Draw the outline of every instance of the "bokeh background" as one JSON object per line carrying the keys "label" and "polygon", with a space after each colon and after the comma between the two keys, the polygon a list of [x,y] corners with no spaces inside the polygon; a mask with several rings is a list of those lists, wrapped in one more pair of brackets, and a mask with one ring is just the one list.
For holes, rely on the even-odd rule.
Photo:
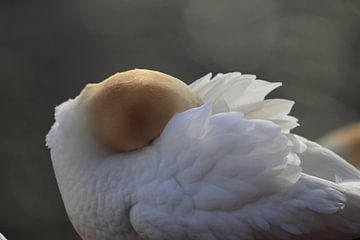
{"label": "bokeh background", "polygon": [[172,1],[162,0],[87,0],[39,1],[1,0],[0,5],[0,169],[0,230],[10,239],[47,239],[58,240],[79,238],[68,221],[57,186],[47,148],[44,144],[44,138],[52,123],[54,106],[69,98],[76,96],[86,83],[100,81],[113,73],[134,68],[149,68],[169,73],[189,83],[207,73],[238,71],[255,74],[261,79],[283,82],[283,87],[275,91],[271,96],[292,99],[297,101],[292,114],[300,119],[301,126],[294,131],[311,139],[315,139],[333,129],[360,119],[360,0],[303,0],[299,1],[277,0],[193,0]]}

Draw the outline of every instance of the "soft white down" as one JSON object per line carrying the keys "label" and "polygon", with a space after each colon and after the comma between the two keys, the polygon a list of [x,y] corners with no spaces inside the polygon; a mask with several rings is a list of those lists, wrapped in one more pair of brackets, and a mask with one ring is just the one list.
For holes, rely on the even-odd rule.
{"label": "soft white down", "polygon": [[79,101],[81,95],[65,102],[56,108],[55,121],[46,139],[49,146],[57,180],[68,215],[77,232],[84,240],[143,239],[160,240],[164,239],[225,240],[308,239],[350,239],[360,236],[360,171],[329,150],[290,132],[297,125],[297,119],[288,115],[293,105],[292,101],[281,99],[264,99],[266,95],[282,84],[259,80],[253,75],[244,75],[236,73],[219,74],[212,78],[210,73],[189,86],[204,103],[202,106],[175,114],[167,124],[160,136],[149,145],[131,152],[114,153],[104,148],[91,133],[91,127],[88,123],[88,116]]}
{"label": "soft white down", "polygon": [[0,240],[6,240],[6,239],[0,232]]}

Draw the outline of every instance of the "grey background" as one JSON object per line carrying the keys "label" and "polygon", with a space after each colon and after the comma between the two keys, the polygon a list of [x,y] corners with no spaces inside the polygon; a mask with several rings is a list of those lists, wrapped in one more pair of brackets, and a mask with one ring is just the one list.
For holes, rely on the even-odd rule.
{"label": "grey background", "polygon": [[300,119],[301,126],[294,131],[314,140],[331,129],[359,120],[360,114],[360,76],[358,68],[360,61],[360,1],[340,0],[297,1],[275,0],[219,1],[214,0],[178,1],[154,0],[150,1],[120,0],[27,1],[1,0],[0,5],[0,154],[0,230],[10,239],[79,239],[68,221],[55,180],[48,151],[44,145],[44,138],[52,123],[54,106],[71,97],[75,97],[86,83],[100,81],[115,72],[137,67],[159,70],[175,76],[189,83],[207,73],[238,71],[256,74],[263,79],[283,82],[283,87],[275,91],[272,96],[292,99],[297,101],[292,114]]}

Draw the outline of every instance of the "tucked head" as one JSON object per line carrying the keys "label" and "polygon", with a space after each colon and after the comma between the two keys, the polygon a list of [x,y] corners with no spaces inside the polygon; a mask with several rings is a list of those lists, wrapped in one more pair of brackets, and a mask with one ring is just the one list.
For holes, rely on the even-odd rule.
{"label": "tucked head", "polygon": [[134,150],[149,144],[153,140],[160,135],[166,124],[175,113],[199,106],[202,104],[201,100],[192,92],[191,88],[179,80],[163,73],[149,70],[137,69],[115,74],[102,82],[97,84],[89,84],[84,88],[79,100],[86,106],[86,110],[90,120],[91,127],[95,136],[104,146],[113,151],[120,152]]}

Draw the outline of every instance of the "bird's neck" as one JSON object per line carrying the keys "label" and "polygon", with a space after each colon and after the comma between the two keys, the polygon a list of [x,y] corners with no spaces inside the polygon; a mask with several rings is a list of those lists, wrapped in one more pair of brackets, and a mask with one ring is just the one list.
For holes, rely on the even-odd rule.
{"label": "bird's neck", "polygon": [[146,166],[153,163],[145,158],[155,159],[152,148],[148,148],[128,153],[117,154],[111,153],[102,148],[92,136],[86,123],[79,112],[72,114],[74,111],[67,112],[66,110],[72,108],[73,101],[67,105],[61,106],[57,120],[47,137],[47,143],[51,150],[51,156],[56,176],[65,207],[71,221],[76,229],[83,239],[89,240],[96,239],[137,239],[135,231],[132,229],[129,218],[129,210],[133,204],[136,204],[136,190],[140,180],[136,176],[142,176],[143,170],[155,166]]}
{"label": "bird's neck", "polygon": [[130,206],[131,196],[133,185],[127,182],[132,182],[130,174],[131,170],[125,165],[118,166],[122,159],[116,159],[119,161],[108,160],[109,154],[106,154],[90,141],[84,139],[76,142],[66,136],[59,136],[59,147],[51,149],[53,164],[57,180],[67,213],[73,225],[82,238],[87,240],[98,239],[113,239],[115,235],[124,239],[136,233],[128,230],[130,225],[127,212]]}

